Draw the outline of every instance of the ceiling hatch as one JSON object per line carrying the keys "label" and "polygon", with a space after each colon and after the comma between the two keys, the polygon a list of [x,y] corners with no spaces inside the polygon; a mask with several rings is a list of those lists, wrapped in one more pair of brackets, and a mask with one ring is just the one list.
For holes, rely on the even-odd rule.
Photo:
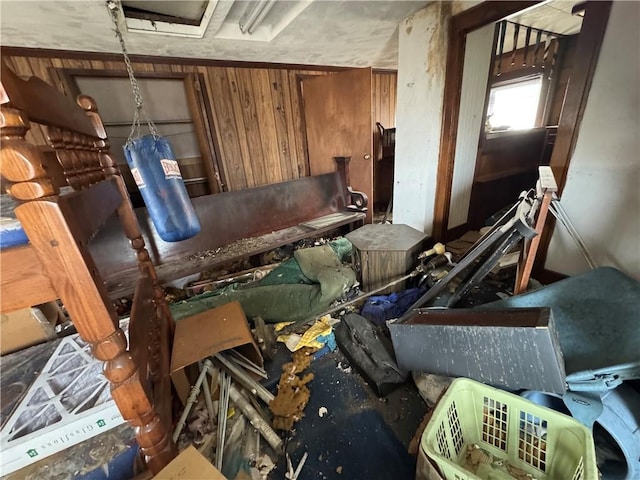
{"label": "ceiling hatch", "polygon": [[203,37],[215,9],[218,0],[184,0],[164,1],[142,0],[122,0],[120,4],[128,31],[201,38]]}

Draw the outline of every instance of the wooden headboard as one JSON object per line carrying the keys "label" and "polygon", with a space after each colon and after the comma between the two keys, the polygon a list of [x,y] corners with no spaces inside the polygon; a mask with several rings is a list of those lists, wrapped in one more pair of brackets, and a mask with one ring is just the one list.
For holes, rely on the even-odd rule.
{"label": "wooden headboard", "polygon": [[[79,96],[77,104],[40,79],[21,80],[2,62],[0,93],[1,174],[10,184],[8,191],[21,204],[14,210],[29,240],[29,245],[19,248],[23,258],[30,258],[37,275],[44,287],[52,289],[62,301],[82,338],[91,345],[94,356],[105,363],[104,372],[111,385],[112,396],[124,418],[134,427],[138,442],[151,470],[156,473],[175,456],[176,450],[171,438],[171,389],[168,375],[173,329],[173,321],[166,305],[120,173],[109,153],[109,143],[95,103],[89,96]],[[130,321],[129,342],[119,326],[117,314],[107,294],[104,282],[89,252],[88,244],[114,212],[119,217],[123,232],[132,247],[131,255],[137,258],[140,273]],[[25,140],[33,122],[42,125],[48,144],[55,152],[72,193],[61,194],[46,168],[41,148]],[[29,288],[21,294],[21,304],[40,303],[41,292]],[[21,258],[12,250],[0,252],[3,261],[16,262]],[[20,272],[14,264],[11,279],[18,283],[33,272]],[[3,295],[13,293],[11,285],[3,281]]]}

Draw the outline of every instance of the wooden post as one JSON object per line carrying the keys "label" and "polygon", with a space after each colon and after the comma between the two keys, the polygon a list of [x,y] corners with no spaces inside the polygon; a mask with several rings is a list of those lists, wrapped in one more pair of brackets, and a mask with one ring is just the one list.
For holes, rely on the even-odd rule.
{"label": "wooden post", "polygon": [[[85,242],[76,240],[58,202],[58,192],[42,165],[43,155],[38,147],[27,142],[25,136],[30,127],[29,119],[23,111],[3,105],[0,110],[0,157],[3,176],[13,184],[8,191],[14,198],[23,202],[15,211],[54,288],[67,309],[81,337],[91,345],[93,355],[104,363],[104,373],[111,385],[111,393],[122,415],[135,429],[137,440],[152,472],[156,473],[174,457],[175,450],[168,431],[163,425],[152,401],[147,394],[131,354],[127,349],[127,341],[123,331],[119,328],[117,315],[95,266],[87,251]],[[67,177],[72,179],[76,188],[87,186],[104,177],[99,168],[92,168],[96,161],[97,149],[88,139],[69,132],[52,129],[51,135],[65,153],[59,156]]]}
{"label": "wooden post", "polygon": [[540,241],[553,195],[558,189],[551,167],[545,166],[539,167],[539,179],[537,187],[538,197],[542,196],[542,200],[537,219],[535,229],[537,234],[532,240],[526,239],[521,253],[517,268],[516,283],[514,289],[515,296],[526,291]]}

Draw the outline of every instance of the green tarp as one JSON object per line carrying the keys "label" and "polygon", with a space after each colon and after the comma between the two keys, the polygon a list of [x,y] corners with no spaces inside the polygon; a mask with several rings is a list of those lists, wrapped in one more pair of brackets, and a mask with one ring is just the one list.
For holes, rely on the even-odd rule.
{"label": "green tarp", "polygon": [[349,267],[342,264],[351,255],[351,245],[348,240],[341,238],[329,244],[295,251],[293,258],[285,262],[271,272],[256,285],[233,284],[213,292],[208,292],[191,298],[185,301],[171,305],[171,310],[175,321],[236,300],[240,302],[248,318],[260,316],[267,322],[300,321],[321,313],[329,308],[332,303],[342,297],[356,282],[355,272]]}

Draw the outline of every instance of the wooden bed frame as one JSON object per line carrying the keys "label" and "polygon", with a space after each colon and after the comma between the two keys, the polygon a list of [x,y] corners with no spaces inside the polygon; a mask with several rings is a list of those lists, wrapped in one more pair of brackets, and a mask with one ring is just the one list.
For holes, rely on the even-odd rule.
{"label": "wooden bed frame", "polygon": [[[172,397],[169,370],[173,331],[173,323],[119,170],[109,153],[109,143],[94,100],[87,96],[78,96],[78,105],[44,81],[34,78],[25,81],[16,76],[2,61],[0,95],[1,175],[12,184],[7,191],[21,204],[14,210],[30,241],[29,245],[1,251],[0,258],[2,265],[2,313],[44,302],[53,298],[61,299],[82,338],[92,346],[93,355],[104,362],[104,373],[111,385],[111,393],[122,415],[134,428],[138,443],[151,471],[157,474],[177,453],[171,438],[172,424],[171,411]],[[132,249],[131,256],[137,259],[138,275],[129,327],[129,342],[119,326],[116,312],[88,247],[89,242],[115,212],[119,218],[122,229]],[[62,195],[44,166],[42,149],[24,139],[31,126],[30,121],[43,125],[48,142],[55,152],[72,192]]]}

